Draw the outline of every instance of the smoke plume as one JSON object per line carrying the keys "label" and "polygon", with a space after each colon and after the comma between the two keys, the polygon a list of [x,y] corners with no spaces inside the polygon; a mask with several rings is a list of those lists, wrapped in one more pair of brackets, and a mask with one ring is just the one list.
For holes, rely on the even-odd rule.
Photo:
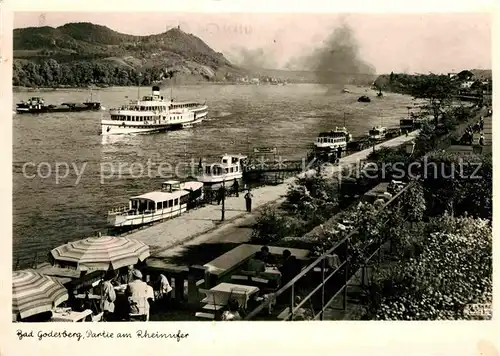
{"label": "smoke plume", "polygon": [[277,63],[271,50],[267,50],[263,48],[252,49],[248,49],[241,47],[237,48],[233,48],[231,52],[227,54],[227,56],[231,62],[237,65],[247,69],[273,69],[277,67]]}
{"label": "smoke plume", "polygon": [[[331,86],[339,87],[348,84],[370,84],[375,78],[375,68],[360,57],[359,46],[353,31],[347,24],[344,24],[334,30],[332,34],[325,40],[323,46],[315,50],[311,55],[304,58],[303,62],[309,70],[313,70],[319,83]],[[294,64],[302,60],[294,59],[288,64]]]}

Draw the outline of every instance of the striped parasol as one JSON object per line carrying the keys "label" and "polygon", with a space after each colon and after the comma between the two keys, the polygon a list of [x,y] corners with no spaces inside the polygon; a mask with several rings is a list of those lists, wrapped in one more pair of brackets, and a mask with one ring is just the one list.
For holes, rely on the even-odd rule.
{"label": "striped parasol", "polygon": [[54,259],[63,265],[68,265],[76,268],[81,271],[98,270],[106,271],[111,268],[115,270],[127,266],[133,265],[146,259],[150,255],[149,246],[139,241],[123,237],[101,236],[103,237],[92,237],[63,245],[52,250],[51,254]]}
{"label": "striped parasol", "polygon": [[68,299],[68,293],[65,287],[57,280],[34,271],[27,270],[13,271],[12,288],[13,295],[12,300],[12,315],[13,321],[16,321],[18,316],[24,318],[52,310],[56,306]]}

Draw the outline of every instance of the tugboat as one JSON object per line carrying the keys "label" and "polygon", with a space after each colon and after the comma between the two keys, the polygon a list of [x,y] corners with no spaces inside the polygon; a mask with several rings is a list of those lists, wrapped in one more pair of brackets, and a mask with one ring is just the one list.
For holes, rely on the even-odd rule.
{"label": "tugboat", "polygon": [[92,101],[88,101],[81,103],[73,103],[69,102],[58,105],[46,105],[45,100],[41,97],[31,97],[29,100],[16,104],[16,114],[37,114],[41,113],[64,112],[70,112],[93,111],[97,111],[102,110],[101,103]]}
{"label": "tugboat", "polygon": [[364,95],[358,98],[358,102],[371,102],[371,99],[367,96]]}

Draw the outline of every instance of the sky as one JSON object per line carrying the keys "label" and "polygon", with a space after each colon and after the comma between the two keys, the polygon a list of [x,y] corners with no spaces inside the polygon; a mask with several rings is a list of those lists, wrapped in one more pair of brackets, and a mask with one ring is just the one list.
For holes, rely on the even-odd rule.
{"label": "sky", "polygon": [[408,13],[404,14],[364,13],[345,14],[227,13],[124,13],[66,12],[15,12],[14,17],[14,28],[38,26],[42,25],[56,27],[69,22],[90,22],[106,26],[119,32],[137,35],[144,35],[163,32],[170,28],[180,25],[182,30],[199,37],[215,50],[222,53],[235,64],[241,64],[248,57],[260,57],[260,64],[266,67],[301,69],[290,65],[302,56],[307,55],[322,45],[338,26],[346,24],[352,29],[359,52],[359,58],[373,66],[377,73],[401,72],[414,73],[444,73],[466,69],[491,69],[492,40],[491,35],[492,18],[490,14],[472,13]]}

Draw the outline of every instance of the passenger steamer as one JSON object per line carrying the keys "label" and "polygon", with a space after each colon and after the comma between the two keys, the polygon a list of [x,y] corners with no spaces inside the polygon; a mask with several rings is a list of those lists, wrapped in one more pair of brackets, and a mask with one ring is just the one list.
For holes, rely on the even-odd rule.
{"label": "passenger steamer", "polygon": [[162,190],[151,192],[137,196],[131,197],[127,206],[109,211],[107,219],[108,225],[115,227],[127,227],[138,226],[178,216],[197,205],[203,197],[203,183],[193,181],[182,183],[178,181],[167,181],[162,184]]}
{"label": "passenger steamer", "polygon": [[110,109],[110,119],[105,119],[101,120],[101,134],[105,135],[158,132],[186,128],[201,122],[206,117],[208,110],[207,105],[195,102],[177,102],[173,100],[164,100],[163,96],[160,96],[160,90],[158,86],[153,86],[152,91],[152,95],[143,97],[142,100],[137,100],[119,108]]}

